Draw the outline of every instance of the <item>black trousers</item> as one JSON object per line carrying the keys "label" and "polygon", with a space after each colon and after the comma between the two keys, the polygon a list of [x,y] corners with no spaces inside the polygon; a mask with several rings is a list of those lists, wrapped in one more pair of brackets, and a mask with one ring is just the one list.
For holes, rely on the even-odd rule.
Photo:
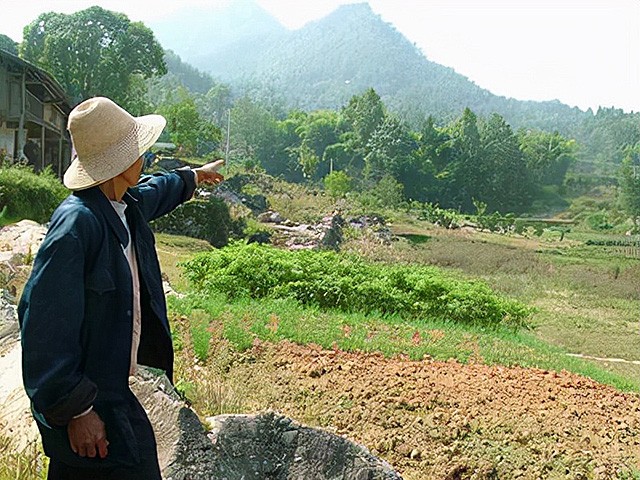
{"label": "black trousers", "polygon": [[47,479],[50,480],[162,480],[157,458],[154,454],[150,459],[144,460],[138,465],[134,467],[128,468],[117,467],[113,468],[82,468],[72,467],[55,460],[50,461]]}

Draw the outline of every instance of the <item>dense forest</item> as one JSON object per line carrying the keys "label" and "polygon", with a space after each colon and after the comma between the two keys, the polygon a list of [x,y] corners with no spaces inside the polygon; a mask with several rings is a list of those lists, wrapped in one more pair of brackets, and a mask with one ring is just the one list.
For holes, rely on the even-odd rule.
{"label": "dense forest", "polygon": [[[580,193],[599,185],[618,185],[620,175],[634,175],[640,146],[640,114],[608,108],[584,112],[557,102],[523,102],[493,95],[449,68],[430,62],[419,50],[364,4],[341,7],[328,17],[292,32],[282,28],[252,3],[243,12],[246,24],[222,43],[212,41],[199,51],[199,63],[211,66],[216,76],[191,66],[171,50],[163,49],[152,30],[140,22],[131,22],[125,15],[94,7],[72,14],[45,13],[28,25],[18,51],[22,57],[52,73],[66,89],[74,103],[93,95],[108,95],[134,113],[156,111],[166,116],[169,123],[162,140],[175,142],[182,156],[213,156],[224,150],[225,134],[229,130],[230,162],[261,169],[291,181],[330,185],[346,192],[384,192],[388,199],[425,201],[465,212],[480,210],[523,213],[550,213],[568,189]],[[217,21],[232,30],[230,20],[222,16]],[[7,37],[2,44],[8,50],[17,48]],[[251,42],[253,54],[242,54]],[[262,42],[254,42],[256,33],[264,36]],[[184,28],[176,18],[174,28]]]}

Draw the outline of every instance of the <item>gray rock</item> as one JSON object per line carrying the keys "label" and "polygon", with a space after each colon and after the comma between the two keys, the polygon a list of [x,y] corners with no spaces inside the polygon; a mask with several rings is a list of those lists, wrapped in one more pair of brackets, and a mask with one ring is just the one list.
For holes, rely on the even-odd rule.
{"label": "gray rock", "polygon": [[366,448],[337,435],[325,431],[304,426],[282,415],[272,412],[268,412],[257,415],[222,415],[209,419],[213,426],[210,436],[214,446],[214,460],[205,478],[233,480],[250,479],[292,480],[401,480],[400,475],[393,470],[390,465],[374,456]]}
{"label": "gray rock", "polygon": [[283,222],[284,220],[281,215],[277,212],[269,210],[261,213],[257,216],[257,220],[262,223],[274,223],[279,224]]}

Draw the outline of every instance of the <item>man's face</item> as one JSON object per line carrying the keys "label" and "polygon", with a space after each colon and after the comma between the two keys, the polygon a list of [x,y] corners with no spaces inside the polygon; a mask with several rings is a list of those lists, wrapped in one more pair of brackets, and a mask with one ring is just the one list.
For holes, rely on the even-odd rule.
{"label": "man's face", "polygon": [[127,187],[135,186],[138,182],[140,175],[142,171],[143,163],[143,158],[139,157],[134,164],[130,166],[127,170],[120,175],[125,182],[127,183]]}

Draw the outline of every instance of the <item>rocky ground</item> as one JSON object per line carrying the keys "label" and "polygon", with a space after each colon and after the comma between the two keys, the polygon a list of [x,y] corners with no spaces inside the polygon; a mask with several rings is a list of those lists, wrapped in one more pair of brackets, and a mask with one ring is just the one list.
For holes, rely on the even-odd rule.
{"label": "rocky ground", "polygon": [[405,358],[386,359],[381,355],[335,351],[283,342],[278,345],[259,343],[228,371],[227,377],[251,387],[246,391],[257,408],[272,408],[300,421],[318,418],[321,425],[368,447],[398,470],[406,480],[430,479],[555,478],[590,479],[636,478],[640,469],[640,396],[627,394],[567,372],[558,373],[534,369],[497,367],[478,364],[463,365],[455,362],[411,361]]}

